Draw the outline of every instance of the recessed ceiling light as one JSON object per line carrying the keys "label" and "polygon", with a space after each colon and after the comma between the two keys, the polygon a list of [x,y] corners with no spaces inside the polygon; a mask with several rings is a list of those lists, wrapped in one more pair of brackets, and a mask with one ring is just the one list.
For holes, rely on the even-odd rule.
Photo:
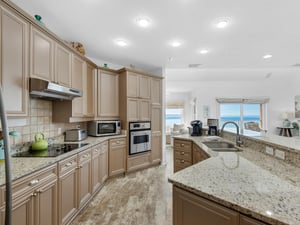
{"label": "recessed ceiling light", "polygon": [[178,41],[172,41],[171,44],[171,46],[176,47],[178,47],[182,44]]}
{"label": "recessed ceiling light", "polygon": [[194,64],[188,64],[188,67],[191,68],[197,68],[201,66],[203,64],[199,64],[198,63]]}
{"label": "recessed ceiling light", "polygon": [[125,40],[119,39],[115,41],[116,44],[122,47],[124,47],[128,45],[128,44]]}
{"label": "recessed ceiling light", "polygon": [[137,21],[138,25],[142,27],[146,27],[150,25],[150,23],[148,19],[144,18],[139,18]]}
{"label": "recessed ceiling light", "polygon": [[272,55],[270,54],[266,54],[268,55],[264,55],[263,58],[266,59],[272,58]]}
{"label": "recessed ceiling light", "polygon": [[207,49],[202,49],[201,51],[200,49],[200,54],[206,54],[210,51]]}
{"label": "recessed ceiling light", "polygon": [[227,27],[229,23],[230,19],[229,17],[221,17],[223,18],[218,18],[216,23],[216,27],[218,28],[222,28],[220,29]]}

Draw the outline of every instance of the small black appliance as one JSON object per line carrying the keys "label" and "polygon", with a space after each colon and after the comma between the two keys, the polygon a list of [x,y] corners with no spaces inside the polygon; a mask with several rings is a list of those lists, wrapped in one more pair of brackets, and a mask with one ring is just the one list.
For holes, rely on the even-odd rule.
{"label": "small black appliance", "polygon": [[202,134],[202,122],[199,120],[193,120],[195,121],[191,121],[191,123],[190,123],[192,127],[192,131],[191,136],[201,136]]}
{"label": "small black appliance", "polygon": [[207,119],[208,131],[208,135],[213,136],[217,136],[218,134],[218,119]]}

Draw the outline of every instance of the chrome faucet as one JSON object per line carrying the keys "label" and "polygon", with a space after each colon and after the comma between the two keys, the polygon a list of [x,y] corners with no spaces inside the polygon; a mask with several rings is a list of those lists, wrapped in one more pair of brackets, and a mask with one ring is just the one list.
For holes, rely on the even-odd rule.
{"label": "chrome faucet", "polygon": [[224,123],[222,127],[220,133],[220,137],[223,132],[224,128],[227,124],[232,124],[236,126],[236,145],[240,147],[242,143],[239,133],[239,128],[238,124],[232,121],[228,121]]}

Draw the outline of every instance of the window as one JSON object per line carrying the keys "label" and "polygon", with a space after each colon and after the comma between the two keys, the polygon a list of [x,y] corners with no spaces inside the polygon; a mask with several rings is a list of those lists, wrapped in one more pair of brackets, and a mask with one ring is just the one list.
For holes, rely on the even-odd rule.
{"label": "window", "polygon": [[173,124],[177,123],[178,124],[183,123],[184,119],[183,118],[183,108],[167,108],[166,111],[165,124],[166,122],[166,129],[169,130],[172,126],[173,128]]}
{"label": "window", "polygon": [[[262,99],[250,99],[252,100],[246,99],[216,99],[219,103],[220,114],[220,124],[221,128],[225,122],[230,121],[237,123],[242,133],[251,133],[254,131],[260,131],[260,129],[266,129],[266,118],[265,114],[266,110],[266,103],[268,99],[260,100]],[[229,124],[223,129],[228,130],[235,132],[237,130],[233,124]],[[251,126],[248,125],[251,124]]]}

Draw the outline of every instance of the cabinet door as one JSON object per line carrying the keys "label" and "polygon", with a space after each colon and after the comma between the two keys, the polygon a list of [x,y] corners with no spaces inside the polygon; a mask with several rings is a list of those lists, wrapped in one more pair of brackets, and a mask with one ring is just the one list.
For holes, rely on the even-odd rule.
{"label": "cabinet door", "polygon": [[35,224],[38,225],[56,225],[57,223],[57,180],[55,179],[50,182],[44,186],[38,189],[34,194],[34,199],[35,205],[34,203]]}
{"label": "cabinet door", "polygon": [[128,98],[127,101],[127,117],[128,121],[138,121],[139,119],[139,100],[137,99],[132,98]]}
{"label": "cabinet door", "polygon": [[264,223],[252,218],[248,217],[249,216],[240,215],[240,225],[267,225],[267,223]]}
{"label": "cabinet door", "polygon": [[94,117],[95,115],[94,99],[95,97],[94,93],[95,83],[95,74],[96,70],[92,65],[88,64],[87,65],[86,76],[86,80],[85,85],[86,85],[84,93],[85,111],[84,115],[88,117]]}
{"label": "cabinet door", "polygon": [[105,142],[101,144],[100,161],[100,179],[102,185],[108,177],[108,141]]}
{"label": "cabinet door", "polygon": [[193,145],[193,154],[192,156],[193,160],[193,164],[197,163],[206,159],[209,158],[208,154],[203,151],[198,145],[194,144]]}
{"label": "cabinet door", "polygon": [[239,225],[239,213],[229,209],[217,204],[210,201],[188,192],[175,187],[173,187],[173,224],[176,225]]}
{"label": "cabinet door", "polygon": [[139,97],[139,75],[137,74],[128,72],[127,75],[127,97],[132,97],[136,98]]}
{"label": "cabinet door", "polygon": [[149,121],[151,120],[150,113],[150,102],[149,100],[141,99],[139,101],[139,120],[142,121]]}
{"label": "cabinet door", "polygon": [[[80,58],[73,54],[72,65],[72,88],[83,90],[84,82],[83,76],[87,75],[86,74],[86,69],[85,62]],[[83,117],[84,112],[83,99],[85,97],[77,97],[72,100],[72,116],[75,117]]]}
{"label": "cabinet door", "polygon": [[162,108],[159,106],[152,106],[151,113],[151,131],[154,132],[162,132]]}
{"label": "cabinet door", "polygon": [[80,208],[85,205],[86,202],[90,199],[92,190],[91,189],[91,150],[86,150],[78,155],[79,159],[78,181],[78,208]]}
{"label": "cabinet door", "polygon": [[140,75],[139,78],[139,97],[141,98],[150,99],[150,92],[151,78],[149,77]]}
{"label": "cabinet door", "polygon": [[98,109],[98,116],[101,117],[119,117],[119,75],[102,71],[100,71],[100,73],[98,77]]}
{"label": "cabinet door", "polygon": [[1,22],[0,26],[1,30],[1,60],[0,64],[1,72],[0,79],[1,77],[2,90],[4,102],[8,116],[27,116],[27,103],[28,99],[27,84],[28,62],[29,30],[29,24],[19,16],[2,7],[1,8],[1,16],[0,20]]}
{"label": "cabinet door", "polygon": [[162,99],[162,87],[161,83],[162,83],[161,79],[153,78],[151,80],[151,101],[152,105],[160,105],[161,107]]}
{"label": "cabinet door", "polygon": [[92,172],[91,170],[92,178],[92,193],[95,193],[100,187],[101,183],[100,172],[101,174],[100,162],[100,158],[101,144],[97,144],[99,145],[94,146],[92,150]]}
{"label": "cabinet door", "polygon": [[32,26],[31,27],[31,51],[30,76],[35,77],[41,78],[49,81],[53,81],[54,79],[53,72],[54,74],[53,68],[54,46],[54,41],[46,35],[44,34],[36,28]]}
{"label": "cabinet door", "polygon": [[72,62],[72,53],[64,47],[58,44],[56,44],[55,53],[55,81],[62,85],[67,87],[71,87],[71,82]]}
{"label": "cabinet door", "polygon": [[125,171],[125,167],[126,161],[125,163],[126,145],[125,147],[126,139],[124,138],[122,139],[114,139],[109,141],[109,176],[112,176],[124,173]]}
{"label": "cabinet door", "polygon": [[152,162],[153,164],[160,163],[162,159],[162,136],[161,132],[154,132],[156,133],[152,133],[151,138],[151,156]]}

